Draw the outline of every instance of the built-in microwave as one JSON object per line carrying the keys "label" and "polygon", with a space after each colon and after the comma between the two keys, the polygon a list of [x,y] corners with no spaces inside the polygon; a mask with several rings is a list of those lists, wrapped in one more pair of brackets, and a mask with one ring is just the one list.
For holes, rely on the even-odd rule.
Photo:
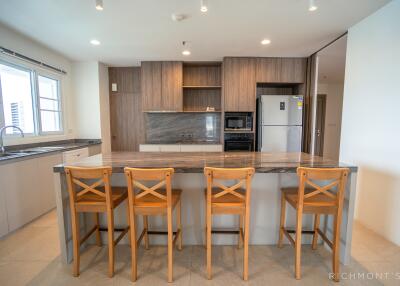
{"label": "built-in microwave", "polygon": [[224,126],[225,131],[252,131],[253,129],[253,113],[251,112],[228,112],[226,113],[225,114],[225,128]]}

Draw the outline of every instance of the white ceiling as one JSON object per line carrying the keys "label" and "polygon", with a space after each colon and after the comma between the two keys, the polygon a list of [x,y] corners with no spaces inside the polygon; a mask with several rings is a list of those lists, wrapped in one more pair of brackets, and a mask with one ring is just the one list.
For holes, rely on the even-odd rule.
{"label": "white ceiling", "polygon": [[343,83],[345,75],[346,50],[347,44],[347,36],[344,36],[333,43],[318,53],[318,83]]}
{"label": "white ceiling", "polygon": [[[315,0],[319,8],[316,12],[308,12],[308,0],[209,0],[209,11],[205,14],[200,12],[200,0],[104,0],[104,10],[100,12],[94,9],[95,0],[0,0],[0,22],[30,37],[76,61],[87,60],[98,60],[111,65],[137,65],[139,60],[187,60],[192,61],[205,60],[209,61],[221,60],[223,56],[308,56],[344,32],[359,21],[390,1],[386,0]],[[190,42],[191,56],[185,58],[181,53],[183,40]],[[187,14],[188,18],[181,22],[172,22],[171,13]],[[273,42],[268,46],[261,46],[260,41],[264,38],[269,38]],[[102,45],[94,47],[88,42],[94,38],[100,40]]]}

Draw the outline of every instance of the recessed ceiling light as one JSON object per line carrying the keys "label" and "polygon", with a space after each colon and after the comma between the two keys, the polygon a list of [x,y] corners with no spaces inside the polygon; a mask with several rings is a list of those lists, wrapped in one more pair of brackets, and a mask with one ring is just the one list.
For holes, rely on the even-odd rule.
{"label": "recessed ceiling light", "polygon": [[191,53],[189,49],[189,46],[187,41],[183,41],[182,44],[183,46],[182,55],[189,56]]}
{"label": "recessed ceiling light", "polygon": [[92,39],[90,42],[91,44],[97,46],[101,44],[100,41],[96,39]]}
{"label": "recessed ceiling light", "polygon": [[317,10],[318,8],[316,5],[314,0],[309,0],[309,11],[312,12]]}
{"label": "recessed ceiling light", "polygon": [[200,7],[201,12],[205,13],[206,12],[208,11],[207,2],[206,0],[201,0],[201,9]]}
{"label": "recessed ceiling light", "polygon": [[103,0],[96,0],[96,6],[95,6],[97,10],[102,11],[104,9],[103,6]]}
{"label": "recessed ceiling light", "polygon": [[271,43],[271,40],[267,39],[263,39],[261,42],[262,45],[267,45]]}

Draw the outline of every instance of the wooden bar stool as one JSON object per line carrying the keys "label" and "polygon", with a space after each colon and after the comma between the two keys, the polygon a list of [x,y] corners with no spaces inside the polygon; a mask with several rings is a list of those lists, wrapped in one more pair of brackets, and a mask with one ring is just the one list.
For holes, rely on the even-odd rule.
{"label": "wooden bar stool", "polygon": [[[150,169],[145,169],[129,168],[127,167],[124,169],[128,187],[129,213],[129,221],[131,229],[132,275],[132,281],[136,281],[137,277],[137,247],[143,238],[145,239],[145,248],[148,249],[149,247],[148,235],[155,234],[168,234],[168,282],[173,282],[173,247],[178,240],[178,249],[182,250],[181,202],[181,189],[172,189],[171,182],[171,178],[174,173],[174,168]],[[148,215],[167,215],[167,232],[157,231],[150,231],[148,228]],[[138,240],[136,240],[136,232],[135,215],[142,215],[144,228]],[[172,213],[176,206],[177,231],[173,233],[172,226]],[[151,187],[144,186],[140,181],[160,181]],[[136,187],[139,192],[134,192]]]}
{"label": "wooden bar stool", "polygon": [[[249,232],[250,210],[251,180],[255,171],[254,168],[217,168],[205,167],[204,172],[207,179],[206,198],[206,237],[207,259],[207,278],[211,279],[212,275],[211,262],[211,250],[212,242],[211,237],[212,233],[238,233],[239,237],[239,245],[243,244],[244,250],[243,280],[248,280],[248,252]],[[212,231],[212,216],[217,214],[230,214],[239,215],[240,223],[238,231]],[[218,181],[226,181],[228,180],[234,180],[238,182],[228,187]],[[243,219],[244,221],[244,230],[243,227]]]}
{"label": "wooden bar stool", "polygon": [[[80,253],[80,246],[85,241],[95,232],[97,245],[101,245],[100,231],[103,231],[100,227],[99,222],[99,212],[107,213],[107,218],[108,228],[104,230],[108,232],[109,262],[108,274],[111,278],[114,274],[114,249],[117,244],[122,238],[129,231],[129,227],[123,229],[121,233],[115,241],[114,238],[114,209],[120,205],[127,197],[127,189],[124,187],[110,187],[110,180],[112,169],[109,167],[87,168],[81,167],[65,167],[65,171],[67,179],[68,189],[70,200],[70,204],[72,227],[73,251],[73,276],[79,276]],[[86,213],[90,212],[95,214],[95,225],[87,234],[80,238],[79,213]]]}
{"label": "wooden bar stool", "polygon": [[[284,234],[295,248],[295,275],[296,279],[301,279],[301,234],[313,234],[312,249],[316,249],[319,234],[332,250],[332,259],[334,278],[335,281],[339,281],[340,228],[342,217],[343,204],[347,179],[350,170],[346,168],[310,168],[300,167],[296,170],[300,180],[298,188],[285,188],[281,189],[281,210],[280,227],[278,247],[282,248],[283,238]],[[319,228],[319,222],[321,214],[334,216],[333,231],[333,241],[330,241],[324,233]],[[296,211],[297,217],[296,230],[285,229],[286,210],[286,200]],[[302,230],[302,218],[303,214],[314,214],[314,229],[311,231]],[[290,233],[295,233],[295,239],[293,239]],[[318,186],[317,181],[325,183]]]}

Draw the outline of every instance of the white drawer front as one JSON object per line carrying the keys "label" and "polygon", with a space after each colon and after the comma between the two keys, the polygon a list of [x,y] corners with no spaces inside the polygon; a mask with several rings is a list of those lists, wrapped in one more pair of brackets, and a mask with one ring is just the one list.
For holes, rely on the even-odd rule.
{"label": "white drawer front", "polygon": [[160,145],[154,144],[140,144],[139,149],[140,152],[160,152]]}
{"label": "white drawer front", "polygon": [[222,145],[220,144],[217,144],[213,145],[202,145],[203,147],[203,151],[206,152],[222,152],[223,148],[222,150]]}
{"label": "white drawer front", "polygon": [[163,152],[180,152],[181,150],[181,148],[180,144],[174,144],[170,145],[160,145],[160,151]]}
{"label": "white drawer front", "polygon": [[181,145],[181,152],[203,152],[203,148],[202,146],[204,145],[194,145],[189,144],[185,145]]}
{"label": "white drawer front", "polygon": [[89,152],[88,148],[83,148],[79,149],[70,151],[63,152],[63,163],[65,164],[69,164],[74,163],[78,161],[83,158],[85,158],[89,156]]}

